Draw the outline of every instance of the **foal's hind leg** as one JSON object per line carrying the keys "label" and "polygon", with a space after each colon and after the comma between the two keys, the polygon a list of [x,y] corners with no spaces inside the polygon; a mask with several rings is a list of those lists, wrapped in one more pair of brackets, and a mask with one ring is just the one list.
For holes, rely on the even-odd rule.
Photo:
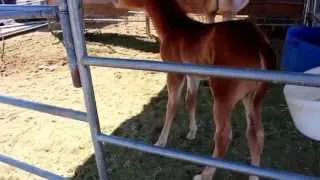
{"label": "foal's hind leg", "polygon": [[[214,140],[215,145],[214,150],[212,156],[216,158],[221,158],[225,155],[232,140],[232,134],[231,119],[232,111],[237,102],[243,98],[247,91],[246,83],[241,83],[240,81],[230,80],[216,80],[214,86],[212,86],[213,81],[211,81],[211,91],[215,90],[214,91],[214,105],[213,109],[214,117],[214,122],[216,127],[215,131]],[[194,180],[212,180],[213,177],[216,171],[216,167],[206,167],[201,174],[194,177]]]}
{"label": "foal's hind leg", "polygon": [[[246,134],[250,152],[251,156],[251,164],[257,166],[261,165],[260,164],[260,160],[263,149],[264,141],[264,132],[263,125],[261,121],[261,102],[266,89],[258,89],[260,90],[253,94],[250,94],[243,99],[243,104],[246,110],[247,126]],[[258,180],[259,178],[255,176],[250,176],[250,180]]]}
{"label": "foal's hind leg", "polygon": [[[214,119],[216,127],[214,138],[215,148],[214,146],[214,151],[212,156],[215,157],[220,158],[224,156],[232,140],[231,114],[233,107],[233,103],[221,100],[215,98],[214,107],[213,109],[214,113]],[[202,171],[201,175],[194,176],[194,180],[212,180],[213,177],[216,171],[216,168],[212,167],[207,167]]]}
{"label": "foal's hind leg", "polygon": [[172,73],[168,73],[167,77],[167,81],[168,99],[166,112],[164,125],[162,129],[161,134],[158,139],[158,140],[155,145],[164,147],[166,145],[171,126],[176,113],[177,108],[181,93],[184,83],[184,75]]}
{"label": "foal's hind leg", "polygon": [[189,113],[189,131],[187,135],[187,139],[191,140],[195,139],[198,127],[197,128],[196,117],[196,112],[197,96],[200,80],[195,77],[191,76],[187,76],[187,89],[186,96],[185,100],[188,107]]}
{"label": "foal's hind leg", "polygon": [[[215,145],[213,155],[211,156],[220,158],[224,156],[231,142],[232,138],[231,117],[231,115],[233,107],[231,103],[222,101],[216,99],[214,103],[214,109],[213,107],[214,115],[214,119],[216,127],[214,138]],[[213,177],[216,171],[216,168],[212,167],[207,167],[202,171],[201,175],[194,176],[194,180],[212,180]]]}

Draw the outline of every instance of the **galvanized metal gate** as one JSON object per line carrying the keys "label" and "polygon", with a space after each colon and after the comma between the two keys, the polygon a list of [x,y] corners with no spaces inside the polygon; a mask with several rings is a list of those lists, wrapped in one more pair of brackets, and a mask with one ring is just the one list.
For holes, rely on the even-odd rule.
{"label": "galvanized metal gate", "polygon": [[[110,67],[163,72],[173,72],[197,74],[202,75],[266,81],[277,83],[283,83],[307,86],[320,87],[320,76],[311,74],[295,73],[246,69],[187,64],[141,60],[99,57],[88,56],[83,32],[84,30],[81,5],[81,0],[60,0],[59,10],[56,6],[28,6],[28,8],[21,6],[0,6],[0,18],[17,18],[36,17],[55,18],[59,19],[63,29],[64,40],[64,44],[67,50],[68,57],[73,83],[75,87],[82,87],[87,112],[82,112],[73,110],[29,101],[7,96],[0,95],[0,103],[3,103],[16,106],[82,121],[89,122],[91,134],[100,179],[107,179],[107,166],[103,152],[103,143],[108,143],[166,157],[192,162],[201,165],[215,166],[215,167],[237,172],[275,179],[318,179],[320,178],[307,176],[300,174],[285,172],[279,170],[262,168],[244,164],[203,156],[199,156],[189,153],[157,147],[115,136],[106,135],[101,132],[90,70],[90,66]],[[0,154],[0,162],[6,163],[24,170],[49,179],[64,179],[66,178],[22,162]]]}

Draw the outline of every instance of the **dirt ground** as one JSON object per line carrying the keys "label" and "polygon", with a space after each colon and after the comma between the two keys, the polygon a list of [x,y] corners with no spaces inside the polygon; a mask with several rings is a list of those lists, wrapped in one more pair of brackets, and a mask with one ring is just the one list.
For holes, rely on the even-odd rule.
{"label": "dirt ground", "polygon": [[[93,153],[87,124],[53,116],[4,105],[0,105],[0,119],[1,123],[0,140],[0,152],[49,170],[68,176],[73,175],[76,167],[88,158]],[[36,101],[80,110],[84,110],[82,90],[72,87],[66,60],[66,54],[63,46],[59,39],[60,34],[56,37],[49,32],[44,31],[27,34],[5,40],[5,55],[3,60],[2,64],[0,90],[1,94],[16,96]],[[141,111],[144,104],[147,104],[150,98],[158,93],[165,85],[163,73],[155,73],[103,68],[93,68],[93,76],[101,122],[106,133],[111,133],[124,119],[128,119]],[[143,23],[130,23],[130,25],[111,25],[98,31],[92,29],[93,33],[88,33],[88,50],[91,55],[112,56],[155,59],[159,57],[157,50],[148,52],[128,47],[125,40],[126,36],[135,40],[139,49],[139,43],[151,44],[155,47],[159,46],[145,35],[145,28]],[[35,179],[36,177],[11,167],[0,164],[0,179],[14,178]],[[118,44],[106,44],[99,40],[107,40],[112,41],[118,38],[123,41]],[[116,33],[120,35],[110,34],[100,39],[103,33]],[[128,36],[129,33],[136,36]]]}
{"label": "dirt ground", "polygon": [[[0,104],[0,153],[19,159],[59,174],[77,179],[97,179],[97,173],[95,164],[93,160],[93,152],[88,125],[84,123]],[[83,96],[81,89],[73,88],[66,61],[66,54],[61,41],[61,32],[53,33],[44,30],[12,38],[5,41],[5,56],[1,62],[0,93],[50,104],[84,111]],[[92,67],[92,70],[98,109],[103,131],[108,134],[113,134],[141,140],[147,143],[153,143],[159,134],[162,126],[162,120],[166,102],[165,79],[165,74],[149,72]],[[281,86],[275,86],[267,99],[263,110],[266,133],[266,146],[263,158],[264,166],[273,167],[314,175],[319,175],[319,155],[320,145],[302,136],[294,127],[283,98]],[[154,59],[159,59],[158,44],[155,40],[146,36],[144,23],[134,22],[127,24],[123,23],[110,25],[102,29],[91,29],[86,33],[87,47],[90,55]],[[152,156],[125,149],[110,146],[110,166],[108,170],[113,179],[191,179],[192,175],[200,171],[201,167],[194,165]],[[179,111],[177,121],[171,132],[168,146],[209,155],[211,150],[212,127],[211,120],[212,114],[210,96],[208,89],[201,87],[198,114],[200,128],[197,140],[190,142],[184,139],[187,131],[188,115],[182,107]],[[248,162],[249,156],[244,135],[245,123],[243,109],[237,108],[235,113],[240,120],[234,122],[234,140],[226,159]],[[41,179],[38,177],[6,165],[0,164],[0,179]],[[224,172],[219,175],[225,179],[242,179],[244,177]]]}

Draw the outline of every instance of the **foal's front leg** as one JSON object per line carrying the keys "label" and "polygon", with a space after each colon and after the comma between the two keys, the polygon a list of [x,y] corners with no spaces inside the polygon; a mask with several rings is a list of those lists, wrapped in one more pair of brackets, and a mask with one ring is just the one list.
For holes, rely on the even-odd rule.
{"label": "foal's front leg", "polygon": [[155,145],[158,146],[164,147],[166,145],[172,122],[175,116],[178,104],[184,83],[184,75],[173,73],[168,73],[167,77],[167,81],[168,99],[166,112],[164,125],[162,129],[161,134],[158,139],[158,140]]}

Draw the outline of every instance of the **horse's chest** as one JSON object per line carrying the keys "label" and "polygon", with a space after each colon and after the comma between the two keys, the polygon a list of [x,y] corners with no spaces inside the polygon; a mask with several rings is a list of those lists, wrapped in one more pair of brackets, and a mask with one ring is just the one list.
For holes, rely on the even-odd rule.
{"label": "horse's chest", "polygon": [[161,44],[160,53],[163,60],[171,60],[180,61],[181,57],[180,59],[180,54],[181,54],[179,49],[179,45],[176,43],[172,43],[166,42]]}

